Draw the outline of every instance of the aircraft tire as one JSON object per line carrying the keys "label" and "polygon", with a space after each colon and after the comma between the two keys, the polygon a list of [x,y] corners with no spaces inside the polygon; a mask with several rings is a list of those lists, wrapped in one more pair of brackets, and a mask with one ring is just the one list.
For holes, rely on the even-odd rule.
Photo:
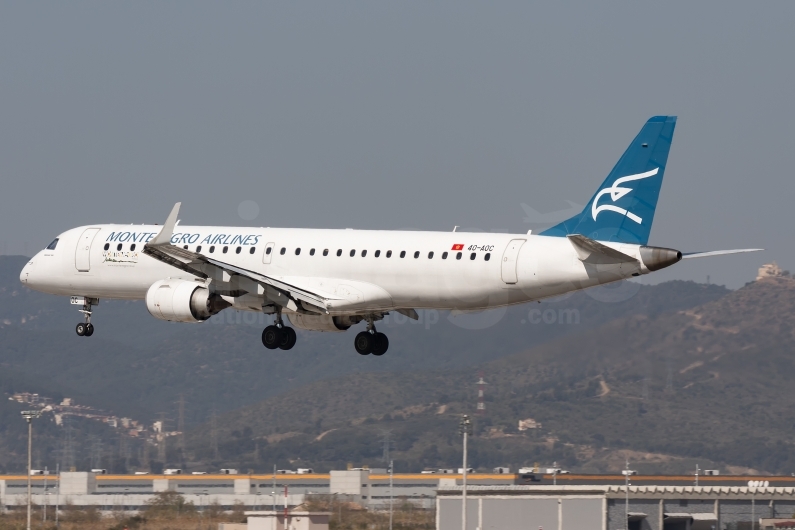
{"label": "aircraft tire", "polygon": [[85,323],[78,323],[76,327],[76,332],[78,336],[85,336],[86,334],[87,327]]}
{"label": "aircraft tire", "polygon": [[283,350],[289,350],[295,346],[297,339],[296,333],[293,328],[289,327],[283,327],[281,330],[281,340],[279,344],[279,348]]}
{"label": "aircraft tire", "polygon": [[387,336],[383,333],[377,332],[374,337],[374,343],[373,347],[372,354],[376,356],[380,356],[384,354],[388,350],[389,342]]}
{"label": "aircraft tire", "polygon": [[357,352],[361,355],[367,355],[373,352],[374,342],[374,336],[366,330],[357,334],[354,341],[354,345]]}
{"label": "aircraft tire", "polygon": [[86,323],[86,328],[84,336],[88,337],[92,336],[94,332],[94,328],[93,324],[89,323],[87,325]]}
{"label": "aircraft tire", "polygon": [[265,328],[262,333],[262,342],[265,347],[272,350],[278,348],[281,342],[282,338],[282,330],[274,325],[270,325]]}

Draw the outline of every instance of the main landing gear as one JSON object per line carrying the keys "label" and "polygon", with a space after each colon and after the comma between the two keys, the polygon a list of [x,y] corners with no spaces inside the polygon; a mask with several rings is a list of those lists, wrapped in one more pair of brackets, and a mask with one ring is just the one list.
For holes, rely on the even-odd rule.
{"label": "main landing gear", "polygon": [[388,337],[384,334],[376,331],[373,320],[368,318],[368,326],[367,330],[357,334],[354,341],[354,345],[357,352],[361,355],[365,355],[372,354],[376,356],[381,356],[388,350],[389,344]]}
{"label": "main landing gear", "polygon": [[265,328],[262,333],[262,342],[265,347],[269,349],[275,349],[290,350],[296,344],[297,338],[296,334],[293,328],[285,326],[280,313],[278,313],[276,323]]}
{"label": "main landing gear", "polygon": [[83,308],[79,311],[84,314],[85,322],[77,324],[76,329],[77,335],[83,337],[83,336],[88,337],[92,336],[94,332],[94,327],[91,323],[92,305],[93,300],[89,298],[85,298],[83,302]]}

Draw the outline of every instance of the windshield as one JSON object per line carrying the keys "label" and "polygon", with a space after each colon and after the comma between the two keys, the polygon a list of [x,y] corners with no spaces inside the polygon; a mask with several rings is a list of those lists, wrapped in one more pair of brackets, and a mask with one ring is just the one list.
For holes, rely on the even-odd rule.
{"label": "windshield", "polygon": [[56,247],[59,240],[60,239],[56,238],[45,248],[48,250],[54,250]]}

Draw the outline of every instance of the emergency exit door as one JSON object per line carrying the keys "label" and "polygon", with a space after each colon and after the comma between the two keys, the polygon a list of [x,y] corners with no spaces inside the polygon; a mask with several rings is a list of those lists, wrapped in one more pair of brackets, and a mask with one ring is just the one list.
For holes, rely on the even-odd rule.
{"label": "emergency exit door", "polygon": [[92,243],[95,237],[100,230],[99,228],[88,228],[81,235],[77,245],[75,259],[75,264],[77,271],[86,272],[90,271],[90,252]]}
{"label": "emergency exit door", "polygon": [[514,284],[518,282],[517,271],[517,267],[519,251],[526,240],[524,239],[515,239],[510,241],[502,257],[502,279],[507,284]]}
{"label": "emergency exit door", "polygon": [[268,242],[264,250],[263,257],[263,264],[270,264],[272,258],[273,250],[275,243],[272,242]]}

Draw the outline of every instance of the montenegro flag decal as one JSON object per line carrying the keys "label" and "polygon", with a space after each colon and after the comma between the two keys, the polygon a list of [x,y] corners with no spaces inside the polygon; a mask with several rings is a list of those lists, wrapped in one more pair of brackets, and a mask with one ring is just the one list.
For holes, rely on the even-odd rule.
{"label": "montenegro flag decal", "polygon": [[464,244],[453,244],[452,249],[454,251],[458,251],[463,250],[464,246]]}

